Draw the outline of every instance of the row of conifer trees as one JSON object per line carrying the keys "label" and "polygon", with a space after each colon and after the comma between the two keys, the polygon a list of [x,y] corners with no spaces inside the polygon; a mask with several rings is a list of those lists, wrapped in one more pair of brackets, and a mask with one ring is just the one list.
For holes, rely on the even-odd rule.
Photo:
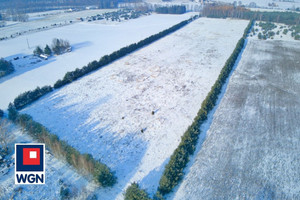
{"label": "row of conifer trees", "polygon": [[85,174],[91,174],[96,182],[103,187],[112,186],[116,183],[116,178],[114,174],[106,165],[95,159],[89,154],[83,154],[71,146],[66,142],[59,139],[59,137],[53,134],[46,128],[41,124],[33,120],[31,116],[26,114],[22,114],[18,112],[12,104],[10,104],[8,110],[8,118],[13,122],[19,125],[32,137],[39,142],[44,143],[49,150],[57,157],[64,159],[67,163],[71,165],[79,171]]}

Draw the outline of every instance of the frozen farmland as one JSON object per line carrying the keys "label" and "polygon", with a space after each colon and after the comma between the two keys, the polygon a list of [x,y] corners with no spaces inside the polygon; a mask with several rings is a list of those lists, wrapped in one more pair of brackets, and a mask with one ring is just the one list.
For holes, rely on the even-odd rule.
{"label": "frozen farmland", "polygon": [[[13,101],[16,96],[26,91],[35,89],[38,86],[53,85],[59,79],[63,78],[66,72],[81,68],[85,65],[94,60],[98,60],[103,56],[133,43],[138,42],[143,39],[166,29],[180,22],[189,18],[194,13],[187,13],[183,15],[163,15],[155,14],[128,21],[115,24],[99,24],[95,22],[83,22],[39,32],[21,36],[8,40],[0,41],[0,56],[8,60],[12,60],[16,67],[16,72],[0,79],[0,109],[6,109],[9,103]],[[51,44],[53,38],[61,38],[69,41],[73,49],[71,53],[67,53],[59,56],[52,56],[48,60],[37,63],[35,59],[30,58],[36,46],[40,45],[43,49],[46,44]],[[13,58],[18,57],[23,58],[24,56],[28,58],[14,61]]]}
{"label": "frozen farmland", "polygon": [[216,199],[300,199],[299,179],[300,175],[300,159],[299,155],[300,149],[300,104],[299,100],[300,90],[300,49],[299,42],[283,41],[261,41],[250,38],[241,60],[229,83],[227,90],[216,112],[206,139],[196,157],[195,161],[189,169],[186,176],[178,189],[169,199],[179,200]]}
{"label": "frozen farmland", "polygon": [[151,194],[155,192],[164,167],[173,151],[178,145],[181,135],[192,122],[204,99],[217,78],[225,62],[232,52],[237,42],[241,37],[248,21],[241,20],[200,18],[176,32],[163,38],[158,41],[115,62],[73,83],[46,96],[22,111],[33,116],[34,120],[40,122],[61,138],[77,149],[84,153],[89,153],[106,164],[115,171],[118,178],[118,184],[110,189],[98,189],[99,199],[122,199],[123,192],[130,183],[136,181]]}

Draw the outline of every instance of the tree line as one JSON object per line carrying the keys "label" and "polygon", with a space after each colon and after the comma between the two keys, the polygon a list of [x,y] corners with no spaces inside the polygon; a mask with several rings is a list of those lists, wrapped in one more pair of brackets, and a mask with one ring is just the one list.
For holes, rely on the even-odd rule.
{"label": "tree line", "polygon": [[134,183],[126,189],[125,196],[125,200],[151,200],[151,199],[145,190],[140,189],[138,184],[136,183]]}
{"label": "tree line", "polygon": [[122,48],[108,55],[103,56],[99,61],[91,61],[88,65],[83,67],[84,68],[78,69],[78,68],[73,71],[66,73],[64,77],[56,82],[53,87],[49,86],[46,86],[42,88],[37,87],[35,90],[25,92],[16,97],[14,101],[14,105],[18,111],[19,110],[30,104],[38,99],[43,96],[56,89],[60,88],[84,76],[89,73],[99,69],[126,55],[133,52],[138,49],[150,44],[155,41],[181,28],[192,21],[198,17],[196,16],[181,22],[165,30],[153,35],[148,37],[145,39],[138,42]]}
{"label": "tree line", "polygon": [[[215,106],[218,98],[218,96],[221,92],[222,88],[230,74],[234,66],[236,61],[244,46],[246,37],[250,30],[253,25],[253,21],[250,21],[244,32],[243,36],[238,42],[233,52],[226,62],[219,75],[218,78],[205,99],[202,103],[199,111],[192,124],[188,128],[182,136],[181,141],[179,145],[172,154],[168,163],[165,167],[163,174],[159,182],[159,186],[157,192],[153,199],[160,200],[164,199],[163,196],[171,192],[179,183],[182,179],[184,174],[184,170],[189,160],[189,157],[194,153],[200,133],[200,127],[205,121],[209,113]],[[126,191],[125,197],[128,195],[133,196],[145,196],[145,191],[139,188],[137,184],[133,183]],[[131,193],[135,192],[134,195]]]}
{"label": "tree line", "polygon": [[99,161],[95,160],[90,154],[82,154],[77,150],[64,141],[59,139],[58,136],[53,134],[41,124],[33,120],[31,116],[26,114],[20,114],[16,109],[13,104],[10,104],[8,110],[8,117],[10,120],[24,128],[30,136],[42,143],[45,143],[48,148],[58,157],[63,158],[67,163],[71,165],[75,168],[80,172],[84,171],[85,174],[89,173],[93,175],[94,180],[100,185],[104,187],[113,186],[116,182],[116,177],[107,166]]}
{"label": "tree line", "polygon": [[160,14],[182,14],[186,12],[186,6],[182,5],[175,5],[171,6],[165,6],[156,8],[155,11],[156,12]]}
{"label": "tree line", "polygon": [[55,38],[52,41],[51,49],[47,44],[44,49],[44,50],[39,46],[37,46],[33,52],[34,55],[40,56],[41,54],[45,54],[49,56],[53,53],[57,55],[63,54],[64,53],[68,51],[71,51],[71,47],[69,42],[70,41],[61,39]]}
{"label": "tree line", "polygon": [[52,55],[52,51],[50,47],[48,46],[50,45],[46,45],[44,49],[44,50],[39,46],[37,46],[33,52],[34,55],[39,56],[42,54],[49,55],[49,56]]}
{"label": "tree line", "polygon": [[19,11],[34,12],[39,11],[43,11],[60,8],[67,7],[83,7],[91,5],[97,5],[101,8],[116,8],[117,6],[118,1],[116,0],[84,0],[86,1],[78,0],[27,0],[2,0],[0,3],[0,7],[4,9],[16,9]]}
{"label": "tree line", "polygon": [[14,21],[27,22],[29,19],[29,15],[27,14],[23,11],[18,10],[15,8],[10,8],[12,9],[7,9],[4,14],[3,12],[0,18],[3,18],[1,19],[0,20],[10,20]]}
{"label": "tree line", "polygon": [[52,10],[57,9],[65,9],[70,8],[85,9],[86,6],[94,6],[96,5],[99,9],[116,8],[118,7],[118,3],[121,2],[126,2],[130,3],[141,2],[141,0],[83,0],[30,0],[1,0],[0,3],[0,8],[7,11],[12,10],[17,13],[22,14],[28,13],[31,12],[36,12]]}
{"label": "tree line", "polygon": [[207,17],[216,18],[228,18],[226,17],[251,20],[255,20],[271,22],[282,23],[290,25],[299,25],[300,23],[300,14],[296,12],[268,12],[252,11],[243,7],[230,5],[217,5],[211,4],[213,5],[207,5],[203,8],[202,15]]}
{"label": "tree line", "polygon": [[41,88],[39,87],[38,87],[32,91],[28,91],[21,94],[14,99],[14,105],[17,110],[19,110],[23,108],[27,105],[28,105],[34,101],[38,99],[44,95],[54,90],[53,89],[51,86],[45,86]]}

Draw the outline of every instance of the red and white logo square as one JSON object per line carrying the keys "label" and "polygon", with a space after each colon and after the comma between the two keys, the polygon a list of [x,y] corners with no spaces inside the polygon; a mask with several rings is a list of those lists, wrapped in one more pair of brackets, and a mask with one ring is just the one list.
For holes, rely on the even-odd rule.
{"label": "red and white logo square", "polygon": [[40,148],[23,148],[23,165],[40,165]]}

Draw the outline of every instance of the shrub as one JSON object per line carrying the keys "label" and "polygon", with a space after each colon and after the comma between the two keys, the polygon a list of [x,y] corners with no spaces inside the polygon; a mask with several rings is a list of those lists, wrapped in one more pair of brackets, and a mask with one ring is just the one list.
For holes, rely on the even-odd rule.
{"label": "shrub", "polygon": [[273,37],[275,34],[275,32],[271,31],[268,32],[268,37]]}
{"label": "shrub", "polygon": [[1,58],[0,61],[0,78],[13,72],[14,72],[15,69],[14,68],[12,63],[8,61],[4,60],[6,59]]}
{"label": "shrub", "polygon": [[1,119],[4,115],[4,111],[0,109],[0,117]]}
{"label": "shrub", "polygon": [[162,194],[158,191],[157,191],[153,198],[155,200],[165,200]]}
{"label": "shrub", "polygon": [[52,51],[48,45],[47,44],[44,50],[44,52],[45,54],[50,56],[52,53]]}
{"label": "shrub", "polygon": [[52,42],[52,50],[55,54],[59,55],[64,53],[66,52],[69,47],[70,49],[70,45],[69,41],[61,39],[54,38]]}
{"label": "shrub", "polygon": [[61,200],[71,199],[70,198],[70,189],[67,187],[61,186],[60,190],[60,194]]}
{"label": "shrub", "polygon": [[40,46],[37,46],[33,52],[34,55],[39,56],[44,53],[42,49],[41,50]]}
{"label": "shrub", "polygon": [[136,183],[132,183],[131,186],[130,186],[126,189],[125,196],[125,200],[151,200],[148,195],[145,191],[140,189],[138,184]]}
{"label": "shrub", "polygon": [[276,25],[270,22],[260,22],[259,25],[262,29],[262,30],[267,32],[272,30],[277,27]]}
{"label": "shrub", "polygon": [[11,121],[15,122],[18,116],[18,113],[15,107],[11,102],[8,107],[8,113],[9,111],[8,117]]}

